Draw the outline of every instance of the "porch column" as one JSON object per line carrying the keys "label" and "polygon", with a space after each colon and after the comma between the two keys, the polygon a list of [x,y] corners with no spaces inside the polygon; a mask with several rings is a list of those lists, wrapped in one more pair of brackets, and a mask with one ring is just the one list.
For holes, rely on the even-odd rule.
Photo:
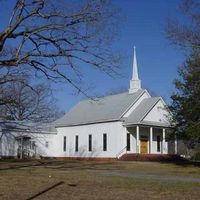
{"label": "porch column", "polygon": [[175,154],[177,154],[177,136],[175,134],[175,142],[174,140],[175,148]]}
{"label": "porch column", "polygon": [[21,146],[20,159],[24,158],[23,157],[23,137],[21,135]]}
{"label": "porch column", "polygon": [[165,152],[165,128],[163,128],[163,132],[162,143],[162,154],[166,153]]}
{"label": "porch column", "polygon": [[150,127],[150,134],[149,147],[149,153],[150,153],[154,152],[152,151],[152,147],[153,133],[153,129],[154,128]]}
{"label": "porch column", "polygon": [[136,126],[136,152],[139,153],[140,153],[139,139],[139,126]]}

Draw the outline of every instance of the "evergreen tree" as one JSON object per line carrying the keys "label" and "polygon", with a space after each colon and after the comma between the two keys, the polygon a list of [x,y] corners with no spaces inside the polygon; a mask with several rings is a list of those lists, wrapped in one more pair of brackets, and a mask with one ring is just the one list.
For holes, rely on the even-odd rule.
{"label": "evergreen tree", "polygon": [[172,97],[172,102],[171,109],[173,116],[172,122],[174,127],[174,131],[172,136],[176,135],[178,139],[182,139],[189,149],[193,148],[199,143],[200,145],[200,5],[198,1],[194,0],[184,0],[180,2],[178,10],[180,15],[176,15],[176,17],[172,17],[167,20],[166,29],[165,28],[166,37],[177,47],[178,47],[185,52],[187,56],[184,62],[183,66],[178,69],[179,77],[175,82],[176,91]]}
{"label": "evergreen tree", "polygon": [[199,48],[198,50],[194,50],[190,57],[186,60],[184,64],[179,70],[179,79],[175,80],[175,84],[177,91],[172,97],[173,103],[172,101],[171,109],[173,116],[173,122],[175,126],[175,134],[186,143],[188,148],[194,148],[196,144],[200,142],[200,53]]}

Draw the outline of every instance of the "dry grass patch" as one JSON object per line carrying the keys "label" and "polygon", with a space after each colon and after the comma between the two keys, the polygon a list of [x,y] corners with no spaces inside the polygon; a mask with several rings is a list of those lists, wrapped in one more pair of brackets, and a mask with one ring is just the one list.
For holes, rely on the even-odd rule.
{"label": "dry grass patch", "polygon": [[[36,161],[31,162],[16,162],[17,169],[0,170],[0,199],[26,199],[51,186],[61,181],[65,183],[39,196],[35,199],[60,199],[80,200],[115,199],[164,199],[199,199],[200,193],[200,182],[189,182],[172,180],[162,180],[144,177],[149,174],[153,174],[157,176],[169,176],[167,175],[178,177],[198,178],[200,173],[200,168],[191,166],[186,167],[178,165],[141,162],[103,162],[63,161],[47,162],[46,164],[38,165]],[[121,176],[120,173],[127,173],[140,174],[143,176]],[[0,162],[0,168],[5,168],[5,169],[11,165],[8,161],[8,164]],[[22,166],[31,165],[36,163],[36,166],[26,167],[19,168]],[[109,176],[109,174],[113,172],[117,174]]]}

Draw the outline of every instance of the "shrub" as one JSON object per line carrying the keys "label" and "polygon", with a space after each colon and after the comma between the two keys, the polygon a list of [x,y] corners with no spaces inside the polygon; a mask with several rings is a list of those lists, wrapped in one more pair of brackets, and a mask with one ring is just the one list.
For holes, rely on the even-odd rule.
{"label": "shrub", "polygon": [[192,160],[199,161],[200,161],[200,152],[196,152],[192,158]]}

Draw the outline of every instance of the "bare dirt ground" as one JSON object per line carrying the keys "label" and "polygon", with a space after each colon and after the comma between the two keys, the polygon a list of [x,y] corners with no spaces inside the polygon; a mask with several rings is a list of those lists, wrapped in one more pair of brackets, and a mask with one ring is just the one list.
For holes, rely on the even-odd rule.
{"label": "bare dirt ground", "polygon": [[123,199],[129,200],[136,199],[170,199],[200,199],[200,167],[187,164],[169,164],[146,162],[129,162],[117,161],[113,162],[75,161],[34,160],[33,161],[3,160],[0,163],[0,199],[11,199],[15,200],[32,199],[57,199],[62,200],[66,199],[73,200],[89,200],[106,199],[110,200]]}

